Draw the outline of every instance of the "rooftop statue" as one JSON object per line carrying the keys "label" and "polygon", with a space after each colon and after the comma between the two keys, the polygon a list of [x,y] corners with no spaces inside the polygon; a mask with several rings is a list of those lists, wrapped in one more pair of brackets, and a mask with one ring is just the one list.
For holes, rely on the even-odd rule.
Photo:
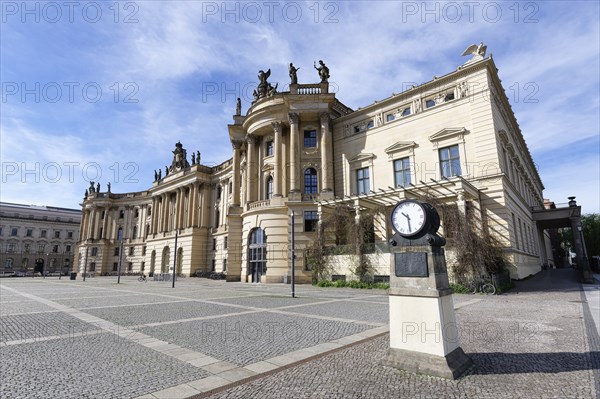
{"label": "rooftop statue", "polygon": [[298,83],[297,78],[297,71],[301,68],[297,68],[292,64],[294,63],[290,63],[289,68],[289,75],[291,80],[290,84],[296,84]]}
{"label": "rooftop statue", "polygon": [[173,158],[171,166],[169,169],[169,172],[172,173],[188,167],[190,166],[187,160],[187,153],[180,142],[176,143],[176,147],[173,151]]}
{"label": "rooftop statue", "polygon": [[471,54],[474,56],[464,64],[463,65],[469,64],[483,59],[484,58],[486,53],[487,47],[483,42],[479,42],[481,43],[479,45],[473,44],[468,47],[463,53],[462,56],[466,56]]}
{"label": "rooftop statue", "polygon": [[[237,98],[236,105],[236,111],[235,115],[238,116],[242,115],[241,114],[241,99],[239,98]],[[192,163],[194,163],[193,161]]]}
{"label": "rooftop statue", "polygon": [[326,66],[322,60],[319,60],[319,66],[318,68],[315,61],[314,66],[314,68],[317,70],[322,83],[327,83],[330,76],[329,72],[329,68]]}

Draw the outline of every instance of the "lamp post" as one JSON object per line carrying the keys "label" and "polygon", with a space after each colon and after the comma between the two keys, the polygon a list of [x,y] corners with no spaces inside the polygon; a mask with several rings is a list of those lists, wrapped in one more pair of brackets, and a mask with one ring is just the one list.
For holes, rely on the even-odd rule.
{"label": "lamp post", "polygon": [[118,231],[118,236],[117,238],[120,244],[119,247],[119,252],[118,271],[117,269],[118,275],[118,279],[117,283],[120,284],[120,280],[121,268],[122,260],[123,240],[123,235],[122,230],[120,227]]}
{"label": "lamp post", "polygon": [[291,294],[292,298],[295,298],[295,215],[292,209],[291,218]]}
{"label": "lamp post", "polygon": [[178,234],[178,230],[176,229],[175,233],[175,238],[174,259],[173,268],[172,287],[173,289],[175,286],[176,271],[177,253],[177,248]]}

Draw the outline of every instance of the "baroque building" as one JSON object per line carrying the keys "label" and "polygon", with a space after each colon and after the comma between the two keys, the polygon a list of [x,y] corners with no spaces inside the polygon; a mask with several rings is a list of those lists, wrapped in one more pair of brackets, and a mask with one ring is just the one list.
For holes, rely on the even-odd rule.
{"label": "baroque building", "polygon": [[[544,188],[500,80],[493,58],[485,56],[485,47],[472,45],[472,58],[452,72],[354,111],[345,105],[329,89],[329,70],[322,61],[317,67],[320,83],[297,84],[296,68],[291,63],[289,91],[280,92],[268,82],[270,71],[259,71],[259,83],[251,106],[243,116],[239,100],[232,124],[228,125],[233,157],[213,168],[201,164],[200,153],[192,154],[190,163],[186,149],[178,142],[173,151],[171,165],[155,173],[154,183],[146,191],[120,194],[100,191],[92,182],[84,200],[77,269],[106,274],[116,272],[121,261],[123,272],[168,273],[174,265],[178,274],[191,275],[199,271],[226,272],[228,281],[259,282],[282,282],[290,272],[291,215],[293,211],[296,249],[306,248],[315,238],[322,217],[339,205],[351,210],[358,221],[367,209],[379,210],[381,216],[374,218],[372,236],[377,275],[389,275],[391,255],[385,250],[391,231],[387,221],[390,208],[401,199],[435,197],[446,203],[455,204],[461,212],[475,212],[502,244],[511,264],[511,278],[522,278],[535,273],[551,256],[544,231],[536,227],[532,210],[545,204],[542,194]],[[298,282],[310,282],[313,274],[300,250],[295,275]],[[349,275],[350,271],[341,259],[335,273]]]}
{"label": "baroque building", "polygon": [[30,275],[34,273],[45,274],[67,273],[72,269],[74,256],[79,238],[79,231],[81,219],[81,210],[55,207],[17,204],[0,202],[0,275]]}

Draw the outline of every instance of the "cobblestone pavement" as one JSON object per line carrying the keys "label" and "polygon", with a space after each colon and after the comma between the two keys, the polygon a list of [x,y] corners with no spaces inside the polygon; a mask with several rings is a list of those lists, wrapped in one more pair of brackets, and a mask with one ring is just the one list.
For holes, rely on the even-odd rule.
{"label": "cobblestone pavement", "polygon": [[551,270],[518,284],[516,290],[501,296],[453,295],[463,348],[476,365],[457,382],[408,373],[379,365],[389,346],[387,297],[384,291],[296,286],[297,298],[290,298],[290,286],[245,284],[190,278],[178,280],[174,290],[169,282],[138,283],[133,277],[124,277],[118,285],[113,277],[78,280],[0,278],[0,398],[185,398],[195,396],[217,398],[356,398],[414,397],[419,398],[597,398],[600,391],[600,338],[590,310],[599,306],[587,300],[599,297],[587,287],[585,294],[574,280],[570,270]]}

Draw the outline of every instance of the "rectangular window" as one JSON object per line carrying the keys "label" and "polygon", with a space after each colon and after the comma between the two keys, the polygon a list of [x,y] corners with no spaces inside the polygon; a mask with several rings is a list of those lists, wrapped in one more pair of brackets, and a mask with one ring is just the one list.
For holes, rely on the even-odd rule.
{"label": "rectangular window", "polygon": [[97,254],[98,248],[96,247],[92,247],[91,254],[91,256],[97,256]]}
{"label": "rectangular window", "polygon": [[217,244],[217,239],[213,239],[212,242],[212,250],[216,250]]}
{"label": "rectangular window", "polygon": [[228,247],[228,237],[224,237],[224,249],[227,249]]}
{"label": "rectangular window", "polygon": [[411,184],[411,175],[410,168],[409,157],[404,158],[400,159],[394,161],[394,167],[395,187],[405,187]]}
{"label": "rectangular window", "polygon": [[65,250],[66,250],[67,253],[70,253],[71,251],[71,245],[67,245]]}
{"label": "rectangular window", "polygon": [[305,131],[304,132],[304,146],[305,148],[309,148],[316,147],[317,145],[317,134],[316,130],[307,130]]}
{"label": "rectangular window", "polygon": [[11,236],[17,236],[18,234],[18,228],[12,228],[11,231]]}
{"label": "rectangular window", "polygon": [[7,247],[7,252],[12,253],[14,253],[16,250],[16,244],[8,244]]}
{"label": "rectangular window", "polygon": [[146,246],[143,246],[142,249],[142,256],[145,256],[146,254]]}
{"label": "rectangular window", "polygon": [[44,244],[39,244],[38,247],[38,252],[44,252],[45,246]]}
{"label": "rectangular window", "polygon": [[370,190],[370,185],[369,168],[367,167],[356,170],[357,188],[357,193],[359,194],[364,193],[368,193]]}
{"label": "rectangular window", "polygon": [[313,232],[317,230],[318,222],[318,215],[317,211],[305,211],[304,214],[304,231],[307,232]]}
{"label": "rectangular window", "polygon": [[53,245],[53,247],[52,252],[54,253],[58,253],[58,250],[59,246],[57,245]]}
{"label": "rectangular window", "polygon": [[119,213],[119,219],[123,219],[124,217],[124,210],[120,210]]}
{"label": "rectangular window", "polygon": [[139,208],[136,208],[135,211],[134,217],[137,218],[139,217]]}
{"label": "rectangular window", "polygon": [[26,236],[28,237],[32,237],[33,229],[27,229]]}
{"label": "rectangular window", "polygon": [[129,256],[133,256],[135,251],[135,246],[134,248],[133,246],[129,248]]}
{"label": "rectangular window", "polygon": [[30,252],[31,244],[24,244],[24,251],[25,253],[29,253]]}
{"label": "rectangular window", "polygon": [[118,262],[114,262],[113,265],[113,271],[118,271]]}
{"label": "rectangular window", "polygon": [[114,250],[114,256],[118,256],[119,254],[119,247],[115,247]]}
{"label": "rectangular window", "polygon": [[227,259],[223,259],[223,271],[224,273],[227,269]]}
{"label": "rectangular window", "polygon": [[447,178],[461,175],[460,160],[458,144],[450,147],[443,148],[439,150],[439,155],[441,167],[441,172],[442,176]]}
{"label": "rectangular window", "polygon": [[314,168],[307,168],[304,174],[304,194],[318,194],[318,182],[317,173]]}
{"label": "rectangular window", "polygon": [[272,156],[273,154],[273,141],[268,141],[266,144],[266,156]]}
{"label": "rectangular window", "polygon": [[41,238],[46,238],[47,236],[47,231],[45,230],[41,230]]}
{"label": "rectangular window", "polygon": [[128,262],[128,272],[132,272],[133,268],[133,264],[132,262]]}
{"label": "rectangular window", "polygon": [[91,272],[95,272],[96,267],[96,263],[95,262],[91,262],[90,264],[90,268],[89,271]]}
{"label": "rectangular window", "polygon": [[216,259],[212,259],[212,264],[211,271],[213,271],[213,273],[216,269]]}
{"label": "rectangular window", "polygon": [[55,231],[54,234],[54,238],[59,239],[60,237],[60,231]]}

